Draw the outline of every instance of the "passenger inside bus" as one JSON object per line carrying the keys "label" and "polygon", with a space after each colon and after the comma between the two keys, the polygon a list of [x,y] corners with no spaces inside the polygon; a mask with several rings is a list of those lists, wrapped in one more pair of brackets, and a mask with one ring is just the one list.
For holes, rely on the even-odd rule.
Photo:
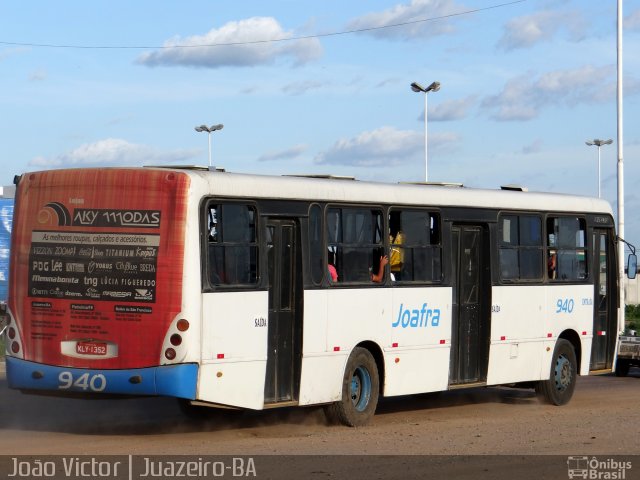
{"label": "passenger inside bus", "polygon": [[[384,274],[386,265],[389,263],[389,257],[386,255],[380,257],[378,265],[377,273],[373,273],[374,267],[370,268],[370,272],[369,272],[371,281],[378,283],[382,283],[384,280]],[[329,275],[329,279],[330,283],[337,283],[339,280],[339,278],[336,267],[330,262],[327,265]],[[395,280],[394,274],[391,274],[391,279]]]}
{"label": "passenger inside bus", "polygon": [[383,283],[384,279],[385,266],[389,263],[389,258],[386,254],[380,257],[379,263],[378,272],[374,274],[372,270],[371,275],[371,280],[376,283]]}
{"label": "passenger inside bus", "polygon": [[392,231],[389,236],[389,241],[391,245],[389,261],[391,274],[393,280],[400,279],[404,260],[404,252],[402,245],[404,242],[404,234],[398,230],[394,236]]}
{"label": "passenger inside bus", "polygon": [[557,277],[557,254],[555,250],[551,250],[549,253],[548,262],[547,260],[548,272],[548,278],[551,279],[556,279]]}
{"label": "passenger inside bus", "polygon": [[331,283],[336,283],[338,280],[338,276],[337,271],[334,265],[330,263],[328,263],[328,271],[330,276],[329,277]]}

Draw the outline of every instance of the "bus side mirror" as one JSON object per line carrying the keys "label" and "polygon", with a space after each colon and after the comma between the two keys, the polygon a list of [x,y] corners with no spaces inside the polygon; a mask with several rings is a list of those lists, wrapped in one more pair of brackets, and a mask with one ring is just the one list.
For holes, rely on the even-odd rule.
{"label": "bus side mirror", "polygon": [[627,276],[629,279],[633,279],[636,277],[637,269],[637,258],[635,254],[631,254],[628,256],[627,269]]}

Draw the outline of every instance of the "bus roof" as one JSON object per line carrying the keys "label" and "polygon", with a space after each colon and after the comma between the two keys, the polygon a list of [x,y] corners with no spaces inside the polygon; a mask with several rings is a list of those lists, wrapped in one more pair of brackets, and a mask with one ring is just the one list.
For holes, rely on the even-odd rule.
{"label": "bus roof", "polygon": [[505,188],[497,190],[470,188],[454,183],[401,183],[397,184],[356,180],[350,177],[341,177],[329,175],[288,175],[284,176],[232,173],[219,169],[210,170],[205,167],[155,167],[110,167],[103,170],[139,170],[141,175],[154,170],[181,172],[191,178],[192,193],[198,197],[210,195],[231,198],[259,198],[329,202],[344,202],[382,204],[395,204],[423,206],[443,206],[518,210],[527,211],[560,211],[582,213],[594,212],[614,215],[609,202],[598,198],[556,193],[530,192],[523,188]]}
{"label": "bus roof", "polygon": [[244,197],[301,200],[332,201],[362,203],[395,203],[409,205],[453,206],[477,208],[510,209],[532,211],[552,211],[613,213],[610,205],[607,201],[597,198],[565,194],[534,192],[510,189],[494,190],[461,187],[460,184],[394,184],[388,183],[305,176],[277,176],[197,171],[188,171],[193,180],[193,188],[201,189],[203,195],[210,194],[225,197]]}

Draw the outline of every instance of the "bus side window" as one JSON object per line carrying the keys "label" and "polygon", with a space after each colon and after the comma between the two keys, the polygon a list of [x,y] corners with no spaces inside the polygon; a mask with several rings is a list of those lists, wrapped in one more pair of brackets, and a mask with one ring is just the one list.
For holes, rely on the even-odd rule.
{"label": "bus side window", "polygon": [[425,210],[404,208],[399,210],[394,208],[389,214],[390,264],[390,269],[396,281],[409,282],[439,282],[442,278],[440,221],[439,214]]}
{"label": "bus side window", "polygon": [[208,254],[209,280],[212,285],[248,285],[257,283],[258,247],[256,233],[256,215],[255,208],[248,205],[231,203],[227,204],[210,205],[208,214],[209,222]]}
{"label": "bus side window", "polygon": [[208,242],[217,242],[217,226],[218,206],[214,205],[209,208],[208,215]]}
{"label": "bus side window", "polygon": [[208,214],[208,256],[209,276],[210,282],[214,285],[224,284],[223,263],[223,256],[217,254],[222,252],[216,245],[218,242],[218,229],[219,205],[213,205],[209,207]]}
{"label": "bus side window", "polygon": [[[322,208],[316,204],[311,206],[309,214],[309,259],[312,282],[317,285],[321,284],[325,274],[325,260],[324,256],[325,254],[322,223]],[[336,260],[330,258],[328,260],[330,264]]]}
{"label": "bus side window", "polygon": [[336,269],[339,282],[356,283],[371,283],[372,273],[379,270],[380,258],[383,253],[382,228],[382,215],[380,210],[363,207],[349,207],[347,208],[330,208],[327,213],[327,243],[329,251],[329,261]]}
{"label": "bus side window", "polygon": [[504,214],[500,216],[499,231],[499,251],[500,273],[503,280],[516,282],[541,280],[543,276],[543,257],[542,220],[539,215],[529,214]]}
{"label": "bus side window", "polygon": [[585,220],[579,217],[560,216],[556,217],[548,217],[547,222],[547,236],[549,252],[556,255],[556,269],[552,272],[555,276],[549,278],[568,282],[585,280],[587,276],[586,226]]}

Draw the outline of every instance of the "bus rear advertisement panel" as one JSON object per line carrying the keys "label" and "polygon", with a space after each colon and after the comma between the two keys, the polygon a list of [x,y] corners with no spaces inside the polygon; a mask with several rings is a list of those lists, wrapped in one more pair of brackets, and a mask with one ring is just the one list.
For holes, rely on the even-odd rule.
{"label": "bus rear advertisement panel", "polygon": [[13,355],[26,360],[50,365],[81,368],[132,369],[159,365],[164,338],[172,322],[181,310],[184,237],[189,177],[178,173],[153,170],[100,169],[41,172],[26,175],[20,182],[17,195],[13,245],[15,250],[11,267],[10,301],[9,308],[16,320],[17,330],[10,346]]}

